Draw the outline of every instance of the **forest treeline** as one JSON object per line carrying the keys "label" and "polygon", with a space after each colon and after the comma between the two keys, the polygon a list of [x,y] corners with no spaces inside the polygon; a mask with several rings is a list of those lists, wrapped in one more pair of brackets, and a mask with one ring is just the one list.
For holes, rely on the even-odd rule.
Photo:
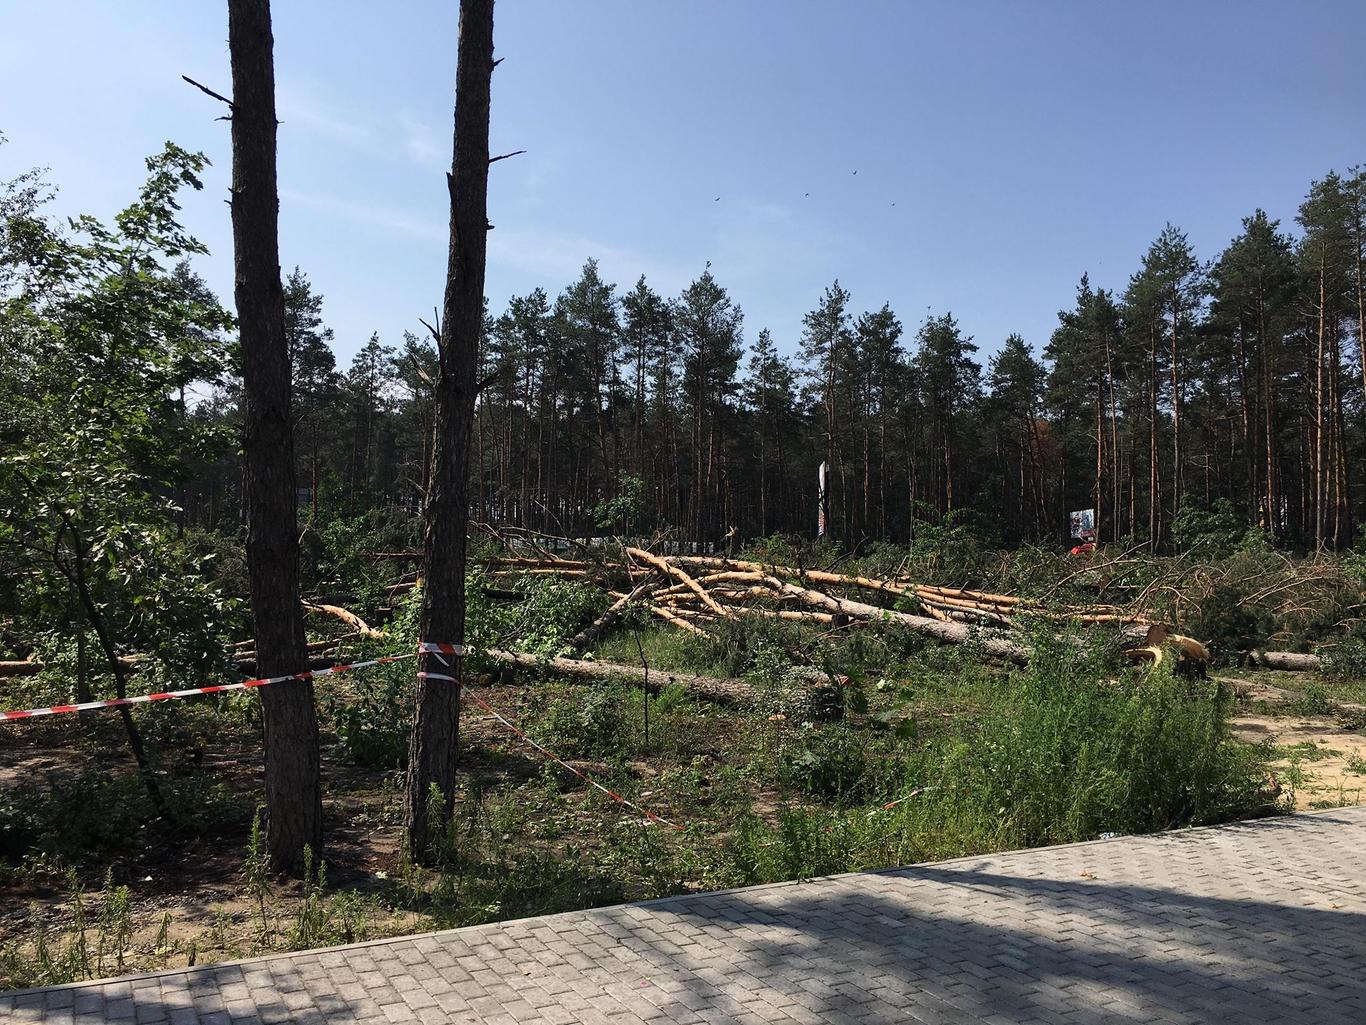
{"label": "forest treeline", "polygon": [[[843,541],[914,536],[917,523],[955,512],[1005,542],[1067,540],[1067,510],[1095,507],[1102,539],[1164,546],[1183,511],[1227,505],[1289,547],[1349,546],[1363,512],[1361,461],[1366,442],[1363,337],[1366,332],[1366,172],[1355,169],[1312,182],[1291,228],[1256,210],[1222,252],[1203,260],[1177,226],[1165,226],[1121,289],[1101,288],[1084,275],[1041,353],[1013,334],[986,360],[951,312],[905,326],[889,302],[865,310],[837,280],[814,300],[799,339],[776,338],[764,327],[749,335],[740,304],[708,267],[676,297],[660,294],[644,276],[628,286],[606,282],[593,259],[556,295],[540,287],[486,313],[472,459],[472,516],[562,534],[670,532],[693,541],[816,530],[818,464],[829,464],[830,533]],[[286,324],[293,364],[297,480],[305,519],[387,508],[417,514],[427,490],[433,426],[434,324],[392,346],[373,335],[345,366],[338,365],[322,297],[298,268],[285,279]],[[176,365],[158,385],[197,438],[231,439],[240,405],[228,320],[193,271],[184,263],[164,272],[182,306]],[[235,532],[244,502],[237,451],[231,443],[184,445],[165,454],[182,523]],[[15,216],[40,217],[41,185],[30,175],[8,189],[10,297],[23,282]],[[24,349],[25,339],[11,331],[6,343]]]}

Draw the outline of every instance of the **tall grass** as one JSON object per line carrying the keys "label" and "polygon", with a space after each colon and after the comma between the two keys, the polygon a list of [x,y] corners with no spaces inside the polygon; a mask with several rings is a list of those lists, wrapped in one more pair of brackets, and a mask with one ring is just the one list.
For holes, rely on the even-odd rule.
{"label": "tall grass", "polygon": [[1274,808],[1281,799],[1268,782],[1268,750],[1232,741],[1227,728],[1233,697],[1213,682],[1181,680],[1163,669],[1114,679],[1101,657],[1063,642],[1041,641],[1029,668],[1007,678],[971,721],[908,747],[904,759],[904,792],[915,794],[889,810],[792,810],[771,826],[751,817],[740,822],[729,851],[737,881],[747,883],[899,864],[990,851],[1091,839],[1103,832],[1142,833],[1178,826],[1221,821]]}

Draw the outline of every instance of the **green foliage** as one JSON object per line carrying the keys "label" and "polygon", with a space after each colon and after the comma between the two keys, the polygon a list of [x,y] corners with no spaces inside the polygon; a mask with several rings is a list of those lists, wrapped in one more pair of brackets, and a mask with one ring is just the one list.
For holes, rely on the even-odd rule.
{"label": "green foliage", "polygon": [[1188,683],[1157,670],[1114,685],[1103,681],[1093,660],[1046,648],[1037,652],[1028,674],[1016,684],[1017,703],[985,718],[975,736],[958,740],[944,748],[937,785],[949,806],[994,819],[1023,846],[1085,838],[1104,831],[1133,833],[1221,819],[1255,804],[1263,777],[1226,735],[1232,697],[1215,683]]}
{"label": "green foliage", "polygon": [[564,756],[609,759],[623,755],[632,744],[635,724],[629,714],[631,702],[627,688],[615,685],[602,685],[576,690],[568,696],[553,700],[538,724],[538,734],[551,749]]}
{"label": "green foliage", "polygon": [[243,875],[257,918],[258,940],[261,945],[265,945],[270,935],[270,923],[267,913],[267,902],[270,893],[269,884],[270,875],[269,854],[266,849],[262,826],[263,806],[258,806],[254,813],[243,865]]}
{"label": "green foliage", "polygon": [[72,776],[51,781],[24,783],[8,788],[0,798],[0,861],[15,865],[27,863],[78,865],[107,861],[111,856],[132,854],[144,849],[151,837],[182,840],[215,835],[243,819],[234,806],[239,797],[224,781],[196,771],[160,777],[169,817],[159,818],[135,772],[110,770],[91,766]]}
{"label": "green foliage", "polygon": [[1236,511],[1230,501],[1220,497],[1207,509],[1193,503],[1186,504],[1174,521],[1172,527],[1173,538],[1179,552],[1186,558],[1199,559],[1223,558],[1235,551],[1248,535],[1249,525],[1245,517]]}
{"label": "green foliage", "polygon": [[[471,567],[466,579],[466,642],[476,648],[511,648],[542,657],[558,655],[566,642],[606,607],[603,592],[582,582],[547,576],[525,576],[516,580],[514,586],[526,596],[524,602],[512,603],[491,599],[484,593],[489,581],[478,568]],[[481,669],[488,668],[476,657],[466,661]]]}
{"label": "green foliage", "polygon": [[518,650],[541,656],[551,656],[559,653],[565,642],[605,608],[605,598],[600,590],[579,582],[551,577],[534,578],[527,586],[528,599],[518,611],[511,630]]}
{"label": "green foliage", "polygon": [[229,667],[223,648],[224,632],[234,622],[235,607],[213,583],[211,553],[195,547],[176,528],[181,511],[173,499],[184,481],[188,462],[226,449],[226,432],[191,415],[184,397],[187,385],[216,378],[227,368],[229,316],[188,268],[170,263],[205,251],[177,222],[177,193],[187,185],[197,189],[205,159],[170,144],[148,163],[148,178],[137,201],[117,216],[112,227],[86,216],[70,221],[70,235],[43,220],[36,205],[1,203],[9,288],[0,298],[0,389],[6,396],[0,424],[0,573],[17,581],[4,599],[26,624],[65,624],[46,639],[33,629],[26,641],[58,648],[88,628],[101,642],[93,657],[109,668],[110,651],[146,655],[143,673],[160,689]]}
{"label": "green foliage", "polygon": [[1337,707],[1322,684],[1317,682],[1310,682],[1303,687],[1298,698],[1291,703],[1292,710],[1301,715],[1324,716],[1333,714]]}
{"label": "green foliage", "polygon": [[114,887],[111,872],[105,872],[100,902],[92,925],[86,906],[86,895],[77,875],[72,871],[67,873],[66,884],[71,913],[71,923],[53,937],[42,917],[34,922],[27,939],[8,943],[0,949],[0,985],[7,989],[63,985],[123,972],[132,932],[130,895],[127,886]]}
{"label": "green foliage", "polygon": [[1326,663],[1325,670],[1328,675],[1340,679],[1366,679],[1366,623],[1358,621],[1341,634],[1337,642],[1323,652]]}
{"label": "green foliage", "polygon": [[412,906],[422,908],[436,925],[454,927],[513,917],[550,913],[620,902],[624,894],[620,885],[597,870],[573,841],[552,853],[512,842],[512,837],[527,835],[532,811],[513,795],[490,796],[475,778],[458,803],[456,813],[447,821],[439,795],[428,813],[436,846],[432,853],[437,868],[433,874],[409,862],[404,866],[401,889]]}
{"label": "green foliage", "polygon": [[[728,851],[735,882],[747,883],[896,864],[984,851],[1090,839],[1102,832],[1136,833],[1221,820],[1276,806],[1284,799],[1270,783],[1266,767],[1273,752],[1230,740],[1227,725],[1233,699],[1215,683],[1184,681],[1160,670],[1113,679],[1105,652],[1044,643],[1027,671],[1014,673],[1003,687],[971,690],[979,704],[970,715],[962,708],[949,726],[897,731],[910,746],[888,746],[879,760],[865,735],[858,746],[847,742],[849,726],[829,727],[783,743],[779,761],[787,782],[803,792],[879,800],[900,788],[901,803],[888,810],[787,809],[773,827],[753,818],[741,821]],[[919,715],[920,688],[906,687],[901,695],[901,718]],[[924,713],[932,725],[938,720],[931,705]]]}
{"label": "green foliage", "polygon": [[807,727],[787,731],[779,750],[779,778],[783,785],[797,789],[811,796],[846,803],[862,801],[876,783],[870,777],[869,736],[842,725],[820,728]]}
{"label": "green foliage", "polygon": [[621,474],[617,480],[616,495],[600,502],[595,506],[593,515],[596,525],[604,529],[617,529],[623,537],[629,535],[644,512],[644,481],[639,475]]}
{"label": "green foliage", "polygon": [[1193,607],[1183,626],[1190,634],[1203,640],[1217,659],[1226,654],[1263,647],[1274,629],[1273,618],[1267,609],[1248,600],[1248,590],[1235,584],[1217,584]]}
{"label": "green foliage", "polygon": [[912,579],[931,583],[942,582],[961,586],[981,584],[994,557],[980,527],[973,522],[973,514],[967,510],[955,509],[935,519],[930,509],[921,509],[926,518],[917,520],[915,536],[909,547],[905,570]]}
{"label": "green foliage", "polygon": [[311,593],[342,596],[359,612],[372,614],[377,606],[387,603],[387,588],[397,580],[394,562],[369,557],[376,551],[407,550],[417,544],[417,525],[411,517],[392,509],[373,509],[351,516],[329,507],[328,514],[303,532],[300,549],[301,584]]}
{"label": "green foliage", "polygon": [[414,693],[411,666],[401,663],[397,665],[381,666],[353,676],[345,690],[326,692],[330,716],[339,741],[352,759],[359,765],[376,768],[399,769],[405,767],[414,705]]}

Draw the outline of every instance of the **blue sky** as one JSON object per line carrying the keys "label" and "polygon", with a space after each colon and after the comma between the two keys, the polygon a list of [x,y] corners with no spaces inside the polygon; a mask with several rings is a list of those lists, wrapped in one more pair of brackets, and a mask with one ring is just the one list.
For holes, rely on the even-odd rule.
{"label": "blue sky", "polygon": [[[747,341],[768,325],[783,350],[794,351],[803,315],[837,276],[862,310],[890,301],[910,333],[928,312],[952,311],[987,353],[1015,330],[1041,350],[1083,270],[1102,286],[1120,288],[1166,220],[1184,227],[1203,258],[1214,256],[1258,205],[1288,225],[1310,179],[1365,160],[1360,43],[1366,35],[1366,3],[777,2],[501,0],[496,12],[492,148],[530,152],[493,167],[488,292],[494,308],[539,284],[555,295],[591,255],[624,291],[641,274],[672,295],[710,263],[745,312]],[[300,264],[322,294],[344,358],[374,331],[393,343],[441,300],[457,3],[275,2],[283,264]],[[186,199],[185,220],[213,252],[200,269],[227,302],[231,299],[228,130],[213,102],[179,81],[182,72],[227,93],[226,4],[204,0],[7,2],[0,14],[0,178],[40,164],[60,188],[59,211],[110,214],[134,195],[145,157],[170,138],[213,159],[204,192]]]}

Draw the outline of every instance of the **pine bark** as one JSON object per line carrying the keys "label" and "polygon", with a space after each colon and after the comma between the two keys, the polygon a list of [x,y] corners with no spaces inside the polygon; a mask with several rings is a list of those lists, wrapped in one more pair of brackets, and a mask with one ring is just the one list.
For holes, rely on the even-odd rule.
{"label": "pine bark", "polygon": [[[231,208],[235,263],[235,298],[239,323],[244,405],[244,478],[247,519],[246,545],[258,670],[264,676],[292,674],[308,668],[299,593],[295,476],[291,414],[291,380],[278,252],[278,208],[273,46],[269,0],[229,0],[229,42],[233,87],[231,127],[233,160]],[[260,690],[263,714],[267,844],[271,863],[275,870],[298,873],[304,866],[304,846],[311,847],[315,865],[321,854],[322,821],[317,720],[311,679]]]}
{"label": "pine bark", "polygon": [[[482,327],[487,234],[490,93],[493,67],[493,0],[461,0],[457,66],[453,169],[447,180],[451,211],[446,287],[438,352],[437,410],[433,473],[427,507],[423,578],[426,582],[419,626],[423,640],[462,644],[464,640],[466,544],[469,503],[469,454],[477,384],[478,345]],[[429,794],[434,788],[448,817],[453,805],[459,729],[461,658],[447,655],[449,666],[429,654],[420,658],[420,671],[456,677],[452,680],[419,677],[409,756],[405,812],[410,852],[421,859],[430,853],[433,823],[428,820]]]}

